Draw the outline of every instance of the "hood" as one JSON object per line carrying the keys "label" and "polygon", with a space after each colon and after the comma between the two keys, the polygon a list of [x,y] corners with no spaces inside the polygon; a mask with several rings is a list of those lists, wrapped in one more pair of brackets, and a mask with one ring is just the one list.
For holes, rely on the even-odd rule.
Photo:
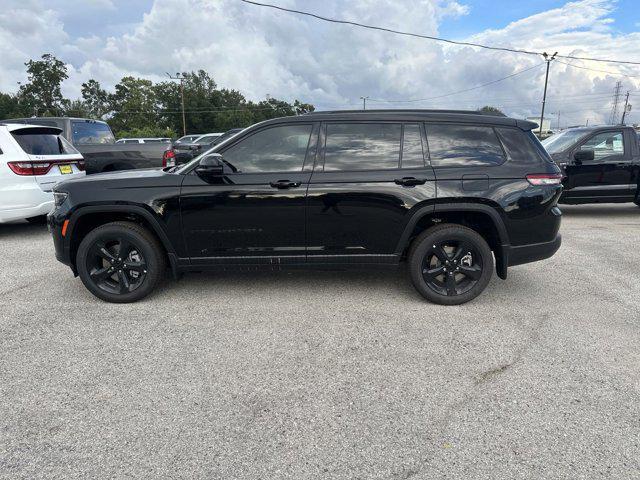
{"label": "hood", "polygon": [[178,185],[183,176],[177,174],[166,172],[161,169],[135,169],[112,172],[100,173],[71,179],[62,182],[56,186],[56,191],[60,191],[67,192],[78,189],[114,189],[143,187],[145,188],[157,186]]}

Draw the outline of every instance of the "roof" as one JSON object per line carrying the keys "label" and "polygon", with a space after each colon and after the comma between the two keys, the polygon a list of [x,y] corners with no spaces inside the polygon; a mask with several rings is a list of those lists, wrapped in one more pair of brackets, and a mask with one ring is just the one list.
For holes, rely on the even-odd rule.
{"label": "roof", "polygon": [[19,122],[24,122],[28,121],[30,123],[39,119],[46,120],[65,120],[80,121],[93,122],[106,123],[105,121],[101,120],[85,118],[77,117],[27,117],[23,118],[19,118],[2,120],[5,122],[12,122],[10,121]]}
{"label": "roof", "polygon": [[345,120],[362,120],[373,121],[377,120],[396,121],[415,121],[452,122],[510,126],[516,126],[524,130],[531,130],[537,128],[537,124],[533,122],[485,113],[477,111],[453,110],[402,109],[385,109],[383,110],[351,110],[317,111],[294,117],[284,117],[277,119],[269,120],[263,123],[278,123],[284,120],[307,121],[311,119],[318,121]]}

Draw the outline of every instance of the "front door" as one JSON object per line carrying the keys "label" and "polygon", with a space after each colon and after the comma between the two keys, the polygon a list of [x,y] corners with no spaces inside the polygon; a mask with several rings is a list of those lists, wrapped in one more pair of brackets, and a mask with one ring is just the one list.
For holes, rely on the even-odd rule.
{"label": "front door", "polygon": [[180,200],[184,235],[192,265],[226,264],[303,263],[305,259],[305,196],[310,177],[312,165],[305,166],[305,158],[312,158],[316,143],[313,139],[314,124],[298,122],[267,127],[244,135],[234,143],[220,151],[225,165],[224,177],[204,178],[193,172],[185,177],[182,187]]}
{"label": "front door", "polygon": [[620,129],[612,129],[608,131],[598,133],[588,138],[579,145],[576,150],[590,150],[594,152],[594,160],[584,161],[576,161],[573,157],[574,151],[566,168],[567,182],[564,198],[587,201],[608,200],[627,200],[633,193],[630,184],[632,179],[633,171],[631,152],[625,147],[624,132]]}
{"label": "front door", "polygon": [[309,186],[307,198],[307,259],[309,263],[394,263],[398,261],[397,247],[412,207],[426,198],[435,198],[435,186],[433,170],[425,162],[426,143],[422,125],[418,123],[370,122],[328,122],[323,125],[319,142],[318,159]]}

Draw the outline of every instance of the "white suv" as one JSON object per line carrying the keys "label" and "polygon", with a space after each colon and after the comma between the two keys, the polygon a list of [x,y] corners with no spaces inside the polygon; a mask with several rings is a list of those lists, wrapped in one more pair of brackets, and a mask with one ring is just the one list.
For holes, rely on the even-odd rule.
{"label": "white suv", "polygon": [[52,189],[55,184],[69,178],[85,175],[83,157],[68,141],[61,136],[61,128],[33,125],[0,123],[0,223],[23,219],[31,221],[39,220],[53,209],[54,201]]}

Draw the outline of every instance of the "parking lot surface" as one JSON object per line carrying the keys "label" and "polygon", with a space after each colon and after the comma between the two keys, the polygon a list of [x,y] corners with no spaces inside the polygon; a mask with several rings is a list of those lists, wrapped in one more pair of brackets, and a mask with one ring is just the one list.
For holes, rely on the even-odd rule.
{"label": "parking lot surface", "polygon": [[168,281],[154,294],[138,304],[118,305],[99,302],[55,257],[46,227],[25,224],[1,225],[0,288],[0,478],[222,478],[226,479],[329,478],[361,479],[640,478],[640,209],[634,205],[564,206],[563,246],[553,259],[511,269],[507,282],[494,278],[486,292],[470,304],[451,308],[425,303],[402,272],[287,272],[190,274],[178,282]]}

